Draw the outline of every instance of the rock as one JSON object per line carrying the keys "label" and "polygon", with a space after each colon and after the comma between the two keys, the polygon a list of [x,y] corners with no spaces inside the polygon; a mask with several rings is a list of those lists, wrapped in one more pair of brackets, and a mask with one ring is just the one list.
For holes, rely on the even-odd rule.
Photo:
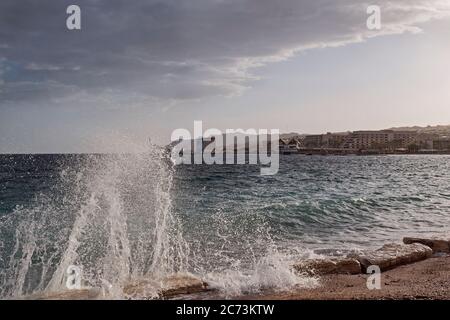
{"label": "rock", "polygon": [[450,241],[434,238],[427,239],[425,238],[420,238],[407,237],[403,238],[403,243],[408,244],[419,243],[425,245],[429,247],[433,250],[433,253],[449,253],[450,251]]}
{"label": "rock", "polygon": [[335,258],[341,258],[349,255],[356,252],[355,250],[351,249],[337,249],[321,248],[319,249],[314,249],[313,252],[315,254],[320,255],[331,258],[337,257]]}
{"label": "rock", "polygon": [[293,266],[296,271],[301,272],[305,272],[309,274],[315,275],[336,274],[357,274],[361,273],[361,268],[360,264],[356,259],[350,258],[329,258],[325,259],[317,259],[307,260]]}
{"label": "rock", "polygon": [[360,263],[364,273],[370,265],[375,265],[379,266],[381,271],[385,271],[396,267],[402,265],[408,264],[426,259],[432,256],[432,250],[430,247],[417,243],[412,244],[385,244],[382,248],[372,251],[368,251],[357,256],[357,259]]}
{"label": "rock", "polygon": [[101,295],[101,289],[86,288],[84,289],[78,289],[68,290],[61,292],[56,292],[44,293],[34,294],[26,297],[23,299],[30,300],[91,300],[98,299]]}
{"label": "rock", "polygon": [[[144,299],[167,298],[179,295],[203,292],[208,290],[207,284],[201,280],[189,274],[175,274],[158,280],[146,279],[136,280],[123,286],[123,298],[134,299]],[[23,299],[30,300],[88,300],[110,298],[108,292],[100,288],[85,288],[83,289],[66,290],[60,292],[40,293],[27,296]]]}
{"label": "rock", "polygon": [[159,281],[146,279],[138,280],[128,284],[124,288],[124,293],[127,298],[152,298],[163,297],[165,298],[183,294],[187,294],[203,292],[208,290],[208,286],[204,281],[189,274],[175,274],[162,279]]}

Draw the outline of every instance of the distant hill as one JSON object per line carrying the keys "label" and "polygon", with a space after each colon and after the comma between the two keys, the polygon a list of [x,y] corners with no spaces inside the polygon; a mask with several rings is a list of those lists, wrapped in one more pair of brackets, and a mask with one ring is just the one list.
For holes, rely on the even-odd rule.
{"label": "distant hill", "polygon": [[450,125],[437,125],[435,126],[430,126],[422,127],[418,126],[404,127],[396,127],[390,128],[390,130],[401,131],[417,131],[418,133],[435,134],[442,136],[450,136]]}
{"label": "distant hill", "polygon": [[[387,130],[402,131],[417,131],[418,133],[435,134],[441,136],[450,136],[450,125],[438,125],[434,126],[425,126],[427,127],[416,126],[394,127],[386,129]],[[300,136],[305,136],[310,134],[303,134],[292,132],[290,133],[286,133],[280,134],[280,138],[285,139],[289,139],[293,137]],[[332,132],[335,134],[343,134],[346,132]]]}

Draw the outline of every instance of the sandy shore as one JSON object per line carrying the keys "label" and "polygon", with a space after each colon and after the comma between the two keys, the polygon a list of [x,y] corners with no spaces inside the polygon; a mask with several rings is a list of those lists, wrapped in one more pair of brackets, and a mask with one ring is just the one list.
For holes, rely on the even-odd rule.
{"label": "sandy shore", "polygon": [[263,300],[267,299],[284,300],[315,300],[320,299],[331,300],[342,299],[346,300],[363,299],[450,299],[450,255],[439,257],[435,257],[415,263],[398,267],[392,270],[381,273],[381,290],[368,290],[366,285],[367,275],[325,275],[320,277],[320,286],[313,289],[300,289],[284,293],[273,293],[260,295],[240,297],[242,299],[254,299]]}

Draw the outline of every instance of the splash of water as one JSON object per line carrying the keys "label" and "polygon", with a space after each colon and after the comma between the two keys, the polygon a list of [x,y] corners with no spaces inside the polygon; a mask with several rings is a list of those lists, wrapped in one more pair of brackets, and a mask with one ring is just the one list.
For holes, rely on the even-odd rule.
{"label": "splash of water", "polygon": [[153,148],[145,153],[110,155],[90,155],[74,163],[68,163],[61,172],[61,181],[50,195],[40,195],[36,197],[36,204],[31,208],[18,208],[0,221],[1,246],[6,254],[2,254],[0,278],[0,297],[16,297],[38,292],[55,292],[65,290],[66,273],[69,266],[78,266],[82,268],[83,287],[107,287],[108,298],[122,298],[125,282],[144,277],[156,279],[177,272],[182,272],[186,269],[189,250],[179,231],[177,218],[172,214],[170,196],[172,174],[162,149]]}
{"label": "splash of water", "polygon": [[291,266],[295,260],[292,260],[290,255],[279,251],[276,247],[267,249],[269,250],[252,264],[252,268],[230,268],[217,272],[211,272],[206,274],[205,278],[212,288],[218,289],[227,298],[239,296],[248,294],[264,292],[268,290],[275,291],[285,291],[296,287],[309,288],[316,287],[319,283],[319,278],[305,275],[300,275],[293,270]]}
{"label": "splash of water", "polygon": [[225,296],[230,297],[266,289],[287,289],[297,285],[305,287],[316,285],[317,280],[296,275],[291,267],[294,258],[278,249],[270,233],[270,229],[264,218],[254,212],[243,210],[238,213],[221,209],[213,210],[207,215],[187,217],[183,211],[183,205],[176,207],[172,204],[174,193],[180,192],[172,187],[175,171],[164,149],[152,147],[145,149],[139,148],[138,152],[127,154],[75,156],[65,159],[61,165],[59,182],[48,192],[37,195],[30,207],[17,207],[14,212],[0,218],[0,298],[66,291],[67,271],[71,265],[82,269],[82,286],[89,288],[102,288],[106,298],[130,298],[123,292],[127,284],[144,279],[156,284],[154,290],[146,291],[144,296],[135,298],[158,297],[160,279],[178,273],[191,273],[203,279]]}
{"label": "splash of water", "polygon": [[227,298],[267,291],[280,291],[292,289],[297,286],[306,287],[315,287],[318,283],[316,278],[298,274],[291,266],[302,257],[310,254],[296,247],[295,250],[289,250],[281,249],[274,239],[271,229],[265,218],[252,210],[237,210],[229,211],[222,208],[211,209],[207,216],[195,217],[184,217],[184,227],[190,231],[184,233],[185,237],[189,244],[192,257],[190,267],[193,273],[202,275],[203,279],[214,289],[218,290],[220,296]]}

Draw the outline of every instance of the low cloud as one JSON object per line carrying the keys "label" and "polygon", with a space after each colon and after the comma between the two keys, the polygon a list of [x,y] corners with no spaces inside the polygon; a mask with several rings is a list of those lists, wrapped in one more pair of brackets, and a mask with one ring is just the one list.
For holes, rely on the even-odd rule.
{"label": "low cloud", "polygon": [[[70,31],[65,28],[66,8],[74,1],[30,0],[1,0],[0,5],[0,104],[29,105],[39,102],[58,105],[85,102],[101,107],[120,107],[161,105],[182,101],[220,95],[239,95],[258,79],[254,72],[257,68],[288,59],[303,50],[340,46],[363,41],[371,37],[408,32],[420,32],[420,24],[433,19],[439,19],[450,16],[450,2],[439,0],[408,0],[363,2],[356,0],[281,0],[166,0],[162,1],[86,0],[75,1],[82,9],[82,31]],[[382,8],[382,30],[373,32],[366,28],[366,8],[374,3]]]}

